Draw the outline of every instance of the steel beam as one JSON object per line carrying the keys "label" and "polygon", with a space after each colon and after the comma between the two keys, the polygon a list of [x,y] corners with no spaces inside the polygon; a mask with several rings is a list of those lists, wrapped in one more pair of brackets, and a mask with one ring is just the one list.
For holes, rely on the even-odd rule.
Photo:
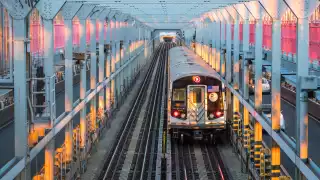
{"label": "steel beam", "polygon": [[220,32],[220,21],[219,17],[218,17],[216,12],[211,12],[212,15],[215,20],[214,27],[214,35],[213,39],[215,39],[214,43],[214,54],[213,61],[214,61],[213,65],[213,69],[214,69],[218,72],[220,72],[220,65],[219,67],[220,61],[220,51],[221,53],[220,46],[221,39]]}
{"label": "steel beam", "polygon": [[[285,3],[281,0],[273,0],[265,1],[267,0],[262,0],[261,3],[265,8],[268,12],[268,14],[272,17],[273,21],[272,26],[272,77],[271,75],[272,81],[271,80],[272,108],[271,115],[272,129],[276,132],[280,132],[281,97],[281,61],[278,60],[281,59],[281,18],[285,12],[286,8]],[[273,180],[278,180],[280,175],[281,154],[279,145],[273,140],[272,141],[271,153],[272,177]]]}
{"label": "steel beam", "polygon": [[[106,59],[104,49],[105,49],[104,45],[105,47],[104,28],[105,30],[104,22],[105,24],[105,19],[108,15],[110,13],[110,9],[104,9],[102,13],[100,15],[98,19],[99,27],[98,34],[99,32],[99,76],[98,81],[99,83],[103,82],[104,79],[106,75],[105,72],[105,67],[106,69],[105,63]],[[104,88],[99,94],[99,104],[98,106],[100,113],[105,112],[105,97],[106,93]]]}
{"label": "steel beam", "polygon": [[242,113],[243,119],[243,129],[244,143],[244,147],[246,150],[247,153],[249,151],[248,147],[251,147],[250,142],[250,137],[249,130],[250,132],[249,125],[250,118],[248,109],[244,106],[243,109],[243,115]]}
{"label": "steel beam", "polygon": [[309,72],[308,73],[308,68],[301,68],[308,64],[309,55],[308,57],[309,41],[309,22],[308,18],[299,18],[297,25],[297,41],[300,43],[297,43],[297,64],[296,62],[297,70],[297,77],[296,104],[297,128],[296,132],[297,148],[297,152],[302,160],[307,160],[308,156],[308,124],[309,126],[308,119],[308,91],[302,90],[301,83],[301,77],[308,76]]}
{"label": "steel beam", "polygon": [[[73,33],[72,35],[73,29],[72,20],[82,5],[81,3],[74,3],[69,2],[65,3],[61,10],[62,15],[64,19],[65,39],[65,94],[65,112],[69,112],[72,110],[74,101],[73,98],[73,76],[74,78],[73,69],[73,45],[72,41]],[[70,122],[66,127],[65,132],[65,136],[66,158],[67,162],[71,162],[73,161],[72,156],[73,158],[73,123],[71,120]]]}
{"label": "steel beam", "polygon": [[[54,75],[55,74],[54,65],[54,47],[53,24],[53,20],[56,15],[64,4],[66,0],[62,0],[54,1],[56,0],[51,0],[45,1],[43,0],[38,3],[36,7],[43,18],[44,28],[44,57],[45,55],[44,72],[46,77],[50,77]],[[51,180],[55,179],[54,178],[54,170],[55,148],[55,139],[52,139],[48,145],[45,149],[45,175],[46,179]],[[51,128],[53,128],[56,120],[55,119],[51,119]],[[48,6],[51,6],[51,9],[47,9]],[[51,107],[50,103],[47,108]],[[52,112],[50,113],[55,113],[55,110]],[[51,101],[48,102],[52,103]]]}
{"label": "steel beam", "polygon": [[226,80],[230,83],[231,83],[232,77],[231,60],[232,62],[232,42],[231,37],[232,39],[232,33],[231,28],[234,20],[232,16],[230,14],[227,9],[224,9],[223,14],[225,18],[226,22],[226,58],[225,62],[223,62],[224,65],[222,66],[226,66],[225,68],[225,72],[221,72],[226,74]]}
{"label": "steel beam", "polygon": [[[81,64],[80,85],[80,100],[81,100],[85,99],[86,95],[87,81],[87,70],[86,66],[87,62],[86,55],[86,33],[87,29],[86,24],[86,20],[89,15],[93,9],[94,7],[95,6],[86,5],[82,5],[82,6],[79,10],[76,15],[80,21],[79,32],[80,45],[79,50],[80,53],[84,53],[84,58],[85,58]],[[85,154],[86,152],[87,132],[87,124],[86,117],[87,113],[86,108],[82,108],[80,111],[80,136],[82,141],[80,142],[80,146]]]}
{"label": "steel beam", "polygon": [[[22,157],[27,156],[29,152],[28,139],[29,127],[29,123],[27,120],[27,90],[26,81],[27,83],[26,74],[26,50],[27,46],[26,41],[26,37],[27,27],[25,18],[20,19],[13,19],[13,32],[14,38],[13,42],[14,52],[13,56],[14,58],[14,65],[15,69],[14,74],[15,77],[20,77],[14,79],[14,118],[15,116],[14,125],[15,149],[14,153],[15,157]],[[21,179],[27,178],[25,179],[31,178],[28,171],[22,175]],[[24,163],[30,163],[25,161]]]}
{"label": "steel beam", "polygon": [[[272,88],[271,92],[272,96],[272,112],[271,116],[272,124],[272,129],[276,132],[280,130],[281,98],[281,75],[280,71],[281,65],[281,61],[278,59],[281,59],[281,20],[279,19],[273,19],[272,29],[273,27],[272,36],[272,82],[271,86]],[[275,180],[279,179],[280,173],[280,163],[281,157],[280,148],[278,144],[273,140],[272,143],[271,156],[272,154],[272,179]]]}
{"label": "steel beam", "polygon": [[49,141],[46,147],[45,152],[45,166],[44,179],[53,180],[54,178],[54,171],[55,153],[55,142],[53,138],[51,141]]}
{"label": "steel beam", "polygon": [[248,57],[249,49],[249,12],[245,6],[243,4],[242,7],[238,8],[238,12],[242,12],[243,14],[243,21],[244,19],[243,26],[243,48],[244,56],[242,61],[243,73],[242,75],[243,79],[243,86],[242,84],[243,91],[243,95],[246,100],[250,99],[249,98],[249,75],[248,64],[246,58]]}
{"label": "steel beam", "polygon": [[[96,42],[97,44],[96,37],[96,28],[97,20],[99,16],[102,12],[104,8],[102,7],[95,7],[92,11],[89,16],[90,22],[90,87],[91,91],[97,88],[97,49]],[[91,100],[90,105],[91,103],[90,108],[91,122],[90,126],[91,126],[90,130],[94,131],[95,137],[96,138],[97,136],[96,132],[97,126],[97,104],[96,100],[97,96],[96,96]]]}
{"label": "steel beam", "polygon": [[234,7],[231,8],[234,9],[230,11],[234,11],[234,38],[233,47],[234,51],[233,56],[233,70],[234,68],[233,75],[231,76],[235,77],[233,79],[233,84],[235,89],[239,89],[240,87],[240,78],[239,71],[240,67],[239,60],[240,48],[239,31],[239,23],[240,17],[238,13]]}

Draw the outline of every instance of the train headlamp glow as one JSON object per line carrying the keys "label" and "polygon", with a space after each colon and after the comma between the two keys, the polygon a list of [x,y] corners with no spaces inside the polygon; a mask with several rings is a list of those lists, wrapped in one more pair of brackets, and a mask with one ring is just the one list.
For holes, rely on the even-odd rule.
{"label": "train headlamp glow", "polygon": [[181,115],[181,118],[185,118],[186,116],[183,112]]}
{"label": "train headlamp glow", "polygon": [[214,114],[210,113],[209,116],[210,119],[214,118]]}
{"label": "train headlamp glow", "polygon": [[179,112],[178,111],[174,111],[173,115],[175,116],[173,117],[178,117],[179,116]]}
{"label": "train headlamp glow", "polygon": [[212,103],[213,102],[217,101],[218,97],[218,94],[216,93],[210,93],[209,95],[209,99]]}

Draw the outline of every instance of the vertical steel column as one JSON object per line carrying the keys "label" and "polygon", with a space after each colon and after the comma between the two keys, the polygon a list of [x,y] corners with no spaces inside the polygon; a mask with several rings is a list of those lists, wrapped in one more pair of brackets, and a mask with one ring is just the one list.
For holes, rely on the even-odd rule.
{"label": "vertical steel column", "polygon": [[[105,46],[104,37],[104,20],[105,16],[101,18],[100,17],[98,21],[99,25],[99,31],[98,29],[99,37],[99,79],[99,83],[102,83],[105,77],[105,61],[104,44]],[[105,109],[105,102],[104,104],[105,98],[105,88],[103,88],[99,93],[99,113],[105,114],[104,113]]]}
{"label": "vertical steel column", "polygon": [[262,128],[261,124],[257,121],[255,121],[254,128],[254,161],[255,169],[256,167],[259,172],[260,164],[260,151],[262,147]]}
{"label": "vertical steel column", "polygon": [[66,19],[64,20],[65,38],[65,84],[65,110],[66,112],[70,112],[72,110],[73,102],[73,57],[72,50],[73,52],[72,35],[72,19]]}
{"label": "vertical steel column", "polygon": [[243,79],[243,96],[245,100],[248,100],[249,98],[249,75],[248,66],[246,58],[248,57],[249,47],[249,12],[246,8],[244,11],[243,34],[243,53],[244,55],[242,63],[243,71],[243,75],[242,73]]}
{"label": "vertical steel column", "polygon": [[[70,19],[66,19],[64,20],[65,32],[65,112],[68,112],[72,111],[73,105],[73,58],[72,45],[73,47],[72,40],[72,20]],[[73,121],[70,121],[67,125],[65,129],[65,137],[66,155],[67,161],[71,161],[72,160],[73,148],[72,143],[73,145],[73,135],[72,137],[73,131]]]}
{"label": "vertical steel column", "polygon": [[53,180],[54,178],[54,171],[55,155],[55,142],[53,138],[47,146],[46,145],[45,152],[45,160],[44,164],[45,166],[45,170],[44,179],[49,180]]}
{"label": "vertical steel column", "polygon": [[[26,54],[27,44],[25,43],[26,37],[27,28],[26,23],[26,19],[25,18],[21,19],[13,19],[13,28],[14,40],[13,42],[14,52],[13,56],[15,72],[14,70],[14,76],[19,78],[14,78],[14,110],[15,108],[14,115],[14,125],[15,131],[14,129],[15,145],[15,157],[23,157],[27,155],[28,151],[28,135],[29,125],[27,119],[27,90],[26,81],[27,83],[26,74]],[[21,179],[26,178],[26,179],[30,178],[28,171],[26,168],[26,174],[22,175]]]}
{"label": "vertical steel column", "polygon": [[[222,72],[226,77],[227,82],[230,83],[231,83],[231,53],[232,49],[231,32],[231,24],[233,20],[232,19],[230,15],[225,8],[224,17],[225,15],[226,27],[226,59],[224,59],[222,64],[223,64]],[[229,123],[233,118],[233,95],[232,95],[230,90],[228,89],[227,94],[228,113],[227,115]]]}
{"label": "vertical steel column", "polygon": [[[96,88],[97,80],[97,66],[96,47],[96,18],[91,18],[90,21],[90,63],[91,64],[90,67],[90,89],[93,90]],[[97,99],[96,95],[91,101],[90,104],[91,104],[90,108],[91,118],[91,125],[93,130],[96,130],[96,106],[97,108],[96,101],[96,97]]]}
{"label": "vertical steel column", "polygon": [[[124,49],[124,41],[123,37],[124,37],[123,33],[123,29],[122,25],[123,21],[122,15],[123,14],[119,15],[118,32],[119,50],[119,67],[122,67],[124,63],[124,59],[125,60],[123,55]],[[119,84],[121,95],[121,101],[123,101],[124,88],[124,71],[121,71],[119,74]],[[121,45],[121,40],[123,44]]]}
{"label": "vertical steel column", "polygon": [[239,129],[241,132],[241,127],[239,125],[240,117],[238,117],[239,113],[239,108],[240,110],[239,105],[240,107],[239,100],[236,96],[232,95],[233,111],[230,112],[232,112],[233,120],[233,126],[235,131],[236,129],[237,133],[238,134]]}
{"label": "vertical steel column", "polygon": [[[65,112],[69,112],[72,111],[73,107],[73,52],[73,25],[72,20],[75,15],[80,8],[82,4],[78,3],[66,2],[68,3],[65,3],[61,10],[62,14],[64,18],[65,46],[65,101]],[[65,137],[66,157],[66,161],[70,164],[73,160],[73,121],[70,121],[67,125],[65,129]]]}
{"label": "vertical steel column", "polygon": [[219,73],[221,73],[220,63],[221,61],[221,48],[222,44],[221,33],[221,29],[222,21],[220,20],[216,22],[216,35],[217,39],[216,41],[215,56],[216,54],[215,59],[215,70]]}
{"label": "vertical steel column", "polygon": [[236,113],[234,112],[239,112],[240,111],[240,107],[239,100],[236,96],[233,96],[233,112]]}
{"label": "vertical steel column", "polygon": [[233,106],[232,94],[229,88],[228,90],[226,87],[226,96],[227,108],[227,112],[226,119],[227,117],[227,122],[232,122],[233,116],[233,108],[232,104]]}
{"label": "vertical steel column", "polygon": [[[117,18],[116,23],[116,31],[114,39],[115,39],[115,65],[117,71],[119,69],[121,65],[120,58],[120,31],[119,22],[119,18]],[[121,94],[122,89],[121,82],[121,73],[118,73],[116,77],[115,78],[116,97],[116,107],[119,107],[120,102],[122,98],[120,97],[122,93]]]}
{"label": "vertical steel column", "polygon": [[53,26],[53,20],[51,19],[43,19],[44,29],[44,55],[45,59],[44,68],[44,72],[46,77],[50,77],[50,76],[54,75],[55,71],[54,70],[54,45]]}
{"label": "vertical steel column", "polygon": [[217,21],[215,18],[212,23],[211,29],[210,30],[212,34],[212,40],[211,38],[212,45],[212,49],[211,66],[214,70],[215,68],[215,64],[216,50],[217,34],[216,36],[217,32],[216,31]]}
{"label": "vertical steel column", "polygon": [[[109,44],[109,47],[107,56],[106,69],[107,67],[106,73],[107,73],[106,75],[109,79],[112,73],[112,37],[112,31],[111,21],[109,20],[107,25],[106,34],[106,44]],[[109,82],[106,87],[106,105],[106,109],[108,113],[108,115],[110,115],[111,105],[111,82]],[[111,10],[108,14],[108,19],[109,19],[113,16],[114,12],[112,11]]]}
{"label": "vertical steel column", "polygon": [[[273,28],[272,35],[272,82],[271,86],[272,88],[271,92],[272,96],[272,114],[271,118],[272,122],[272,129],[276,131],[276,132],[280,130],[281,98],[281,74],[280,70],[281,66],[281,61],[278,59],[281,59],[281,18],[277,19],[273,18],[272,30]],[[271,165],[272,163],[272,179],[275,180],[279,179],[280,173],[280,148],[278,144],[273,140],[272,141],[272,147],[271,152],[272,160]]]}
{"label": "vertical steel column", "polygon": [[250,145],[250,137],[249,130],[250,132],[249,125],[249,120],[250,118],[248,109],[245,107],[243,107],[243,125],[244,141],[244,147],[246,150],[247,153],[248,151],[248,149],[247,149]]}
{"label": "vertical steel column", "polygon": [[[116,32],[115,21],[112,21],[113,25],[111,29],[111,33],[112,49],[111,65],[111,69],[112,75],[115,71],[116,67],[116,51],[117,47],[116,40]],[[111,94],[113,103],[113,107],[116,107],[117,103],[117,92],[115,88],[116,88],[116,77],[114,77],[111,82]]]}
{"label": "vertical steel column", "polygon": [[[255,108],[258,112],[261,111],[262,99],[262,39],[263,35],[262,26],[262,9],[260,4],[259,4],[254,8],[257,8],[258,14],[256,17],[256,22],[255,43]],[[255,157],[254,155],[255,160],[254,160],[256,168],[260,168],[260,150],[262,147],[262,128],[261,124],[257,121],[255,121],[254,134],[255,140],[254,149]]]}
{"label": "vertical steel column", "polygon": [[[125,22],[122,28],[124,29],[122,30],[123,36],[123,51],[124,63],[126,63],[129,59],[129,48],[128,43],[129,45],[128,38],[128,34],[127,36],[128,28],[126,24],[126,22]],[[129,67],[127,66],[123,72],[124,74],[124,84],[126,88],[129,88],[129,72],[128,74]]]}
{"label": "vertical steel column", "polygon": [[[82,5],[79,11],[78,11],[76,15],[79,19],[80,22],[79,27],[79,37],[80,41],[79,50],[80,53],[84,53],[84,59],[81,65],[80,82],[80,99],[82,100],[85,98],[87,89],[87,65],[86,38],[86,33],[87,29],[86,25],[86,20],[89,15],[94,7],[95,6],[86,5]],[[89,150],[86,149],[87,145],[87,128],[88,130],[86,118],[87,112],[87,108],[85,107],[80,110],[80,140],[81,138],[80,145],[81,149],[84,154]]]}
{"label": "vertical steel column", "polygon": [[[81,65],[80,84],[80,99],[82,100],[84,99],[86,95],[87,79],[87,70],[86,65],[87,61],[86,56],[86,21],[85,19],[81,19],[79,18],[80,23],[79,28],[79,36],[80,42],[79,51],[80,53],[84,53],[84,58],[85,58]],[[84,149],[85,149],[86,145],[87,133],[87,126],[86,117],[87,111],[86,113],[86,108],[82,108],[80,111],[80,138],[81,136],[80,147]]]}
{"label": "vertical steel column", "polygon": [[[239,77],[239,50],[240,46],[239,33],[239,14],[236,12],[235,15],[236,16],[234,20],[234,40],[233,47],[234,51],[233,58],[233,73],[235,73],[231,76],[235,77],[233,79],[233,86],[235,89],[239,89],[240,84],[238,83],[240,82]],[[234,11],[237,11],[235,10],[234,8]]]}
{"label": "vertical steel column", "polygon": [[[208,63],[210,66],[211,68],[212,64],[212,34],[213,36],[212,31],[212,25],[213,25],[211,21],[211,18],[210,20],[207,27],[206,26],[206,31],[208,35],[208,41],[207,39],[208,44],[207,53],[208,53],[207,58],[208,56]],[[207,18],[209,18],[208,16]]]}
{"label": "vertical steel column", "polygon": [[302,160],[307,160],[308,156],[308,124],[309,126],[308,119],[308,95],[307,91],[303,91],[301,85],[301,78],[308,76],[308,68],[303,68],[308,63],[309,57],[308,53],[309,45],[309,23],[308,16],[304,18],[298,18],[297,29],[297,44],[297,61],[296,65],[297,73],[297,77],[296,100],[296,113],[297,119],[296,123],[297,131],[296,129],[297,153]]}
{"label": "vertical steel column", "polygon": [[[53,71],[54,65],[54,46],[53,25],[53,20],[51,19],[44,19],[43,24],[44,22],[44,58],[45,56],[44,70],[46,77],[50,76],[54,74],[54,69]],[[54,167],[55,147],[55,141],[56,140],[52,139],[45,149],[45,175],[46,179],[51,180],[54,178]],[[53,126],[55,122],[54,121],[51,125]]]}
{"label": "vertical steel column", "polygon": [[261,110],[262,100],[262,41],[263,35],[262,24],[263,26],[262,17],[262,11],[261,6],[260,4],[255,7],[256,8],[258,8],[259,14],[260,15],[256,16],[256,23],[255,42],[255,100],[255,108],[258,112],[259,111]]}
{"label": "vertical steel column", "polygon": [[[228,51],[228,42],[227,43],[228,37],[228,32],[229,28],[227,20],[223,16],[222,12],[220,12],[222,15],[221,20],[221,49],[226,49],[226,51]],[[224,77],[226,78],[227,82],[229,82],[228,78],[226,76],[226,62],[228,59],[228,52],[225,54],[221,51],[220,50],[220,54],[222,54],[222,57],[220,57],[220,65],[219,63],[220,69],[220,74]],[[230,37],[230,42],[231,40],[231,35]]]}

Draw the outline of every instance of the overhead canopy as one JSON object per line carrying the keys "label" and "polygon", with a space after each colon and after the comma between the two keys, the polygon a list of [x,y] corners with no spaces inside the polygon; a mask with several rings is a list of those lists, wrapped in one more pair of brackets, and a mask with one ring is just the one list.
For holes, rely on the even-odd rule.
{"label": "overhead canopy", "polygon": [[[192,20],[199,18],[205,13],[234,3],[240,2],[236,0],[84,0],[83,2],[97,5],[104,6],[113,10],[118,10],[124,13],[128,14],[137,19],[143,23],[154,29],[182,29],[188,26],[192,26]],[[69,1],[80,1],[78,0],[66,0]]]}

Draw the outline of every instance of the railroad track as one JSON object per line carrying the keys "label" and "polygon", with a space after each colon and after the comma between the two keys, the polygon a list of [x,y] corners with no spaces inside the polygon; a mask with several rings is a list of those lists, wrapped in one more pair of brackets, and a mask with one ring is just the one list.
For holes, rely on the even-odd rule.
{"label": "railroad track", "polygon": [[[156,50],[153,56],[151,63],[136,99],[127,117],[127,121],[122,126],[119,132],[114,145],[105,162],[106,162],[98,179],[106,180],[107,179],[113,180],[120,179],[153,179],[155,175],[155,162],[157,150],[157,135],[160,110],[159,102],[161,102],[162,87],[164,75],[166,52],[170,48],[170,44],[166,43],[162,43]],[[135,146],[134,153],[130,152],[133,143]],[[129,153],[133,153],[131,157],[127,157]],[[133,135],[138,133],[138,138]],[[127,162],[130,162],[130,169]]]}
{"label": "railroad track", "polygon": [[207,172],[208,179],[224,180],[228,180],[229,178],[228,174],[221,157],[217,147],[218,146],[214,145],[201,144],[200,146],[205,164]]}
{"label": "railroad track", "polygon": [[193,142],[181,144],[175,140],[171,140],[171,151],[172,169],[171,174],[172,180],[202,180],[206,179],[213,180],[229,180],[230,178],[228,174],[225,166],[216,145],[209,145],[204,142]]}
{"label": "railroad track", "polygon": [[180,144],[174,140],[173,139],[171,143],[172,151],[171,155],[172,165],[172,179],[175,180],[197,180],[199,179],[199,175],[198,173],[196,157],[195,158],[194,150],[193,146],[189,144]]}

